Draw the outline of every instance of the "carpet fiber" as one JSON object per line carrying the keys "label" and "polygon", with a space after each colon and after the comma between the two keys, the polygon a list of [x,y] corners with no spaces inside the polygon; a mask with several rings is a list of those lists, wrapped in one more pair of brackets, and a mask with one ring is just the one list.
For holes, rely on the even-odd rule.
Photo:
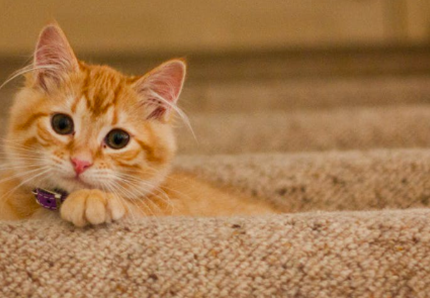
{"label": "carpet fiber", "polygon": [[406,211],[312,213],[251,218],[172,218],[148,219],[136,224],[116,224],[106,227],[91,228],[80,230],[65,224],[33,221],[22,223],[3,223],[0,230],[1,246],[0,259],[1,285],[0,292],[2,297],[275,297],[426,297],[429,292],[430,278],[430,210],[415,209]]}

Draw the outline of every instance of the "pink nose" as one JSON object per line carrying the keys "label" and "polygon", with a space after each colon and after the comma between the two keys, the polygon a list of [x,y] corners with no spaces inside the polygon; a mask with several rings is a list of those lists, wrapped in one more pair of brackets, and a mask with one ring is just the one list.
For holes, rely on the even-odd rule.
{"label": "pink nose", "polygon": [[81,160],[77,158],[72,158],[71,161],[77,175],[81,174],[82,173],[93,164],[90,161],[82,160]]}

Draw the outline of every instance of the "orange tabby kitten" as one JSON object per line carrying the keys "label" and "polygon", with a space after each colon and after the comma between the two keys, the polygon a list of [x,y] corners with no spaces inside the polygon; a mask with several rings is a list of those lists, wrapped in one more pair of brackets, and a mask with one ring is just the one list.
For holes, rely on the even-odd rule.
{"label": "orange tabby kitten", "polygon": [[183,60],[170,60],[143,76],[137,77],[128,77],[106,66],[89,65],[77,60],[64,34],[55,23],[44,28],[38,40],[31,72],[26,75],[26,84],[18,94],[11,110],[8,133],[5,148],[7,159],[5,167],[6,172],[0,183],[0,219],[17,219],[46,216],[55,212],[42,207],[35,200],[33,189],[61,190],[69,194],[60,209],[61,218],[78,226],[93,225],[121,219],[148,216],[179,215],[207,216],[273,213],[274,209],[263,203],[224,192],[185,174],[169,172],[169,166],[175,152],[175,142],[171,124],[171,119],[185,78],[186,66]]}

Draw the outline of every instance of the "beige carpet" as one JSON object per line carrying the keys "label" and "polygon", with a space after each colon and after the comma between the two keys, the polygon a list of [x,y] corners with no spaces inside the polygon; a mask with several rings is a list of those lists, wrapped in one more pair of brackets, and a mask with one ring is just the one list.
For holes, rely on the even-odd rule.
{"label": "beige carpet", "polygon": [[242,114],[238,113],[220,114],[205,113],[191,117],[197,141],[193,137],[189,130],[184,127],[179,130],[179,151],[186,154],[227,154],[273,152],[290,152],[367,149],[380,148],[413,148],[430,147],[430,105],[421,105],[400,105],[384,107],[335,108],[331,109],[284,112],[274,111],[258,112]]}
{"label": "beige carpet", "polygon": [[251,218],[166,218],[145,220],[137,224],[117,225],[79,230],[56,221],[51,223],[35,221],[17,224],[3,223],[0,230],[1,248],[0,257],[1,297],[428,297],[430,281],[430,211],[423,209],[413,209],[406,211],[311,213]]}
{"label": "beige carpet", "polygon": [[[250,194],[262,200],[269,200],[287,214],[264,217],[199,218],[151,218],[95,228],[77,229],[54,218],[48,221],[0,222],[0,297],[430,297],[430,132],[430,76],[423,76],[317,80],[312,79],[294,82],[290,80],[244,85],[230,83],[217,91],[209,85],[189,87],[184,99],[199,141],[195,142],[188,130],[179,124],[178,135],[181,155],[175,162],[175,169],[195,173],[214,184]],[[201,90],[212,90],[199,98]]]}

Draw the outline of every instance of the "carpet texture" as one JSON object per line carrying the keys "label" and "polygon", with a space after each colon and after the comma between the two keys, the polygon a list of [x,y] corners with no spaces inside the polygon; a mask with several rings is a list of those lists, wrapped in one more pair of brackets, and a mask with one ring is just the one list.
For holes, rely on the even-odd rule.
{"label": "carpet texture", "polygon": [[287,112],[259,112],[243,114],[206,114],[191,117],[197,141],[186,127],[179,130],[178,139],[180,152],[188,154],[227,154],[281,152],[290,152],[367,149],[386,148],[417,148],[430,147],[430,105],[402,105],[386,107],[341,108],[337,109]]}
{"label": "carpet texture", "polygon": [[1,248],[0,257],[1,297],[277,297],[428,297],[430,278],[430,211],[416,209],[404,211],[313,213],[250,218],[171,218],[149,219],[136,224],[116,224],[106,227],[77,229],[65,224],[33,221],[22,223],[3,223],[0,230]]}
{"label": "carpet texture", "polygon": [[[199,142],[194,141],[190,132],[178,123],[179,155],[174,166],[176,170],[191,172],[216,185],[272,202],[286,214],[260,217],[189,218],[185,217],[150,218],[79,230],[55,218],[44,221],[0,222],[0,297],[329,297],[430,297],[430,291],[430,126],[430,78],[426,76],[346,80],[340,78],[315,83],[315,79],[299,83],[271,81],[232,85],[215,91],[208,86],[187,90],[191,100],[183,99],[191,112],[191,120]],[[212,90],[198,102],[201,90]]]}

